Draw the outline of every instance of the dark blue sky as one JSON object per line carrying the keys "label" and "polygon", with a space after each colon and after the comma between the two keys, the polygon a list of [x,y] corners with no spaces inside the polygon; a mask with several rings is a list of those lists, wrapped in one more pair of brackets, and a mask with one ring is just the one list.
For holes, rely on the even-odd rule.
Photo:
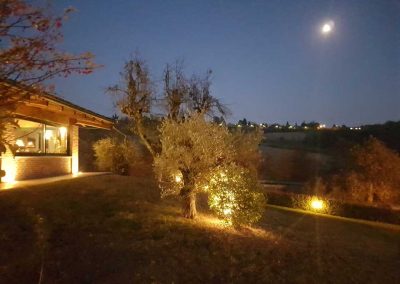
{"label": "dark blue sky", "polygon": [[[314,120],[330,125],[334,123],[353,125],[400,119],[400,2],[393,0],[346,0],[342,1],[304,0],[283,1],[183,0],[104,1],[96,0],[74,1],[56,0],[56,9],[72,6],[78,10],[64,26],[64,49],[73,52],[91,51],[96,57],[96,62],[105,66],[92,75],[56,80],[56,86],[59,94],[71,101],[106,115],[114,113],[110,97],[104,94],[105,87],[117,82],[124,62],[136,49],[148,62],[154,80],[160,81],[165,63],[184,58],[187,73],[203,73],[208,67],[213,70],[213,94],[229,106],[233,113],[229,120],[236,121],[244,117],[259,122],[298,122]],[[328,37],[321,36],[319,30],[322,23],[329,19],[335,21],[335,31]]]}

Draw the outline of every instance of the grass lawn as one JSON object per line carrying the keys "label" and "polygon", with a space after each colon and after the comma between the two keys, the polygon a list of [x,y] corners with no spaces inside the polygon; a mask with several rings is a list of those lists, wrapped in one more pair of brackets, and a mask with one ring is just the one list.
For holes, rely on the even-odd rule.
{"label": "grass lawn", "polygon": [[208,213],[204,204],[199,210],[203,212],[195,222],[180,217],[179,201],[174,199],[159,200],[157,187],[151,179],[144,177],[123,177],[110,175],[89,177],[64,181],[46,185],[0,192],[0,283],[38,283],[41,276],[41,283],[223,283],[231,282],[264,283],[286,282],[291,283],[400,283],[400,231],[396,229],[387,229],[345,221],[271,208],[267,208],[265,216],[256,228],[237,231],[226,228]]}

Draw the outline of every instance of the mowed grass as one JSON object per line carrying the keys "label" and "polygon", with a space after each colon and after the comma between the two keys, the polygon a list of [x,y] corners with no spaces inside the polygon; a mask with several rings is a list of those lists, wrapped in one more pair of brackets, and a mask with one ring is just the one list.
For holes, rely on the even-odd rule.
{"label": "mowed grass", "polygon": [[157,187],[150,176],[127,177],[109,175],[82,178],[33,187],[0,192],[0,283],[38,283],[40,278],[42,283],[263,283],[400,283],[400,232],[395,229],[385,229],[372,226],[276,209],[267,208],[265,216],[256,227],[237,230],[227,228],[210,214],[204,204],[200,204],[200,217],[193,221],[180,217],[180,203],[178,199],[160,199]]}

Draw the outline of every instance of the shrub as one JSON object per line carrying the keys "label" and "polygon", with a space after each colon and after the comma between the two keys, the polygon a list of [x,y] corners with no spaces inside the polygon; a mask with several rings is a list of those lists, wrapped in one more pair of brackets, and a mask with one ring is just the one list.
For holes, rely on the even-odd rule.
{"label": "shrub", "polygon": [[96,164],[99,170],[108,171],[119,174],[124,175],[128,175],[131,167],[135,162],[139,155],[138,147],[133,142],[129,141],[125,141],[121,142],[114,138],[106,138],[97,141],[93,144],[93,148],[95,153],[96,160]]}
{"label": "shrub", "polygon": [[256,222],[261,218],[264,211],[266,202],[264,197],[260,190],[260,186],[257,180],[250,172],[250,171],[240,166],[233,164],[218,167],[213,173],[212,172],[208,183],[205,187],[209,194],[209,205],[219,218],[223,219],[225,222],[234,226],[246,225],[250,225]]}
{"label": "shrub", "polygon": [[386,147],[382,142],[374,138],[371,138],[363,144],[355,146],[351,150],[351,154],[348,159],[347,168],[342,173],[331,179],[330,185],[331,189],[330,195],[335,198],[344,198],[348,201],[373,205],[380,205],[393,206],[400,203],[400,156],[395,152]]}

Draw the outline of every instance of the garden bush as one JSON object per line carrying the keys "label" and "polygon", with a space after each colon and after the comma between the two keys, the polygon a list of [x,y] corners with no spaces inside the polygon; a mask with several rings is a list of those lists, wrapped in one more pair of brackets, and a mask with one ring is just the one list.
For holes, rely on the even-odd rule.
{"label": "garden bush", "polygon": [[258,221],[262,216],[264,212],[266,201],[264,196],[260,191],[260,186],[256,178],[252,175],[250,171],[240,166],[233,164],[218,167],[210,176],[210,180],[205,189],[209,194],[209,205],[212,211],[216,213],[216,215],[227,223],[237,227],[241,225],[250,225]]}
{"label": "garden bush", "polygon": [[114,173],[124,175],[128,175],[130,169],[135,162],[139,156],[139,152],[138,148],[136,144],[132,142],[127,140],[121,141],[115,138],[105,138],[100,140],[99,140],[93,144],[93,148],[95,153],[96,160],[96,164],[99,170],[106,171],[110,171]]}

